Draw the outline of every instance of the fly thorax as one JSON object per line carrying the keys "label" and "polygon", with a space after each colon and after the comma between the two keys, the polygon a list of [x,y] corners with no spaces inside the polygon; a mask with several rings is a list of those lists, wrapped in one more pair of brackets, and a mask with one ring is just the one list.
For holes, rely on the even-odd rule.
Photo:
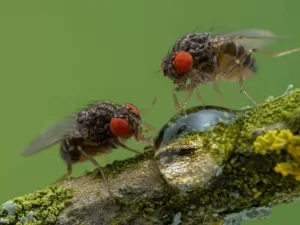
{"label": "fly thorax", "polygon": [[85,122],[90,116],[90,114],[88,110],[83,110],[79,112],[78,111],[77,118],[77,122],[80,124],[86,123]]}
{"label": "fly thorax", "polygon": [[210,51],[206,49],[203,50],[198,52],[197,55],[194,56],[194,64],[196,67],[206,65],[214,66],[215,65],[217,61],[216,57],[216,53]]}

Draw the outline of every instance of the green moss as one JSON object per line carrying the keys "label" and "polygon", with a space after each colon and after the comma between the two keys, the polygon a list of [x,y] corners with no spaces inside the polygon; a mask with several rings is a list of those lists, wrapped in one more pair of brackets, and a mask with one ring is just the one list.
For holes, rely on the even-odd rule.
{"label": "green moss", "polygon": [[[129,200],[121,199],[117,200],[121,207],[131,208],[134,214],[129,216],[123,215],[111,223],[114,225],[125,224],[141,215],[150,222],[153,217],[158,218],[162,224],[171,224],[175,214],[181,212],[181,220],[188,224],[190,220],[195,224],[211,225],[221,223],[227,220],[227,216],[255,207],[272,207],[278,204],[292,201],[300,196],[300,183],[292,176],[284,176],[283,171],[273,171],[279,164],[292,161],[297,162],[299,150],[295,146],[291,148],[287,147],[298,138],[294,138],[300,130],[300,112],[299,108],[300,102],[300,88],[287,95],[264,103],[251,109],[238,112],[241,116],[231,124],[219,123],[207,132],[190,133],[168,145],[169,149],[184,145],[193,148],[202,148],[204,153],[210,153],[217,163],[224,166],[220,175],[210,180],[205,186],[197,187],[183,195],[173,192],[162,193],[157,199]],[[9,224],[20,224],[21,217],[27,218],[32,209],[34,218],[31,224],[53,224],[60,212],[65,208],[72,196],[70,190],[50,187],[31,195],[28,195],[14,200],[10,203],[17,211],[10,216],[8,210],[2,210],[0,219],[8,219]],[[142,166],[145,159],[152,159],[155,151],[149,148],[145,153],[123,161],[116,161],[104,168],[104,172],[109,176],[113,176],[127,170]],[[278,135],[267,136],[271,134],[266,128],[277,124],[278,129],[283,132],[281,137],[284,141],[280,140],[278,145]],[[195,160],[201,155],[191,155]],[[268,154],[258,154],[266,151]],[[263,141],[267,139],[267,144]],[[257,133],[257,130],[263,131]]]}
{"label": "green moss", "polygon": [[[170,193],[166,193],[166,195],[162,198],[149,200],[145,199],[139,199],[131,201],[123,200],[118,199],[118,204],[123,207],[130,208],[133,214],[130,218],[130,220],[133,220],[135,216],[136,215],[140,217],[141,215],[145,220],[149,220],[149,223],[154,216],[155,218],[156,209],[160,208],[166,204],[168,199],[170,195]],[[115,221],[122,221],[123,216],[114,221],[115,224],[119,224]]]}
{"label": "green moss", "polygon": [[71,201],[72,195],[72,191],[68,189],[60,188],[53,186],[34,192],[36,193],[29,194],[22,197],[16,198],[11,201],[4,203],[0,213],[0,220],[2,224],[15,225],[20,225],[24,224],[29,225],[47,225],[54,224],[61,211],[66,208]]}
{"label": "green moss", "polygon": [[129,215],[130,216],[125,216],[117,219],[111,222],[111,225],[125,225],[132,221],[133,219],[133,217]]}
{"label": "green moss", "polygon": [[[243,140],[248,139],[252,139],[253,132],[258,129],[263,127],[271,125],[280,121],[284,122],[284,121],[288,122],[291,118],[300,120],[299,115],[300,95],[300,89],[296,89],[290,92],[289,95],[282,96],[272,101],[268,101],[263,103],[257,107],[252,108],[251,110],[247,111],[247,117],[244,118],[244,123],[242,132],[240,137],[241,141],[239,142],[243,143]],[[293,123],[289,123],[289,129],[296,130],[300,128],[300,123],[295,124]],[[295,115],[298,115],[296,118]]]}
{"label": "green moss", "polygon": [[[161,213],[166,216],[161,220],[170,224],[175,212],[182,212],[182,220],[188,223],[191,219],[193,223],[206,224],[211,224],[226,220],[227,216],[245,210],[257,207],[272,207],[278,204],[292,201],[300,197],[300,183],[292,176],[284,176],[290,174],[297,175],[294,163],[292,169],[284,167],[286,171],[289,169],[289,173],[283,173],[283,163],[292,161],[298,162],[295,157],[300,157],[299,143],[298,143],[300,127],[300,89],[296,89],[288,94],[275,99],[271,101],[267,101],[256,107],[244,111],[240,111],[241,115],[234,123],[227,125],[220,123],[211,130],[204,132],[198,132],[189,133],[182,137],[177,139],[163,147],[157,149],[157,152],[167,149],[167,151],[178,150],[182,145],[187,149],[195,149],[200,148],[203,153],[211,153],[217,163],[224,166],[221,174],[217,177],[212,178],[207,185],[196,188],[190,191],[184,196],[179,194],[173,195],[163,203],[166,206]],[[268,138],[268,145],[262,146],[263,135],[268,132],[269,127],[282,131],[282,140],[278,141],[278,137]],[[192,153],[196,151],[190,151],[188,156],[185,154],[178,154],[172,157],[178,157],[177,161],[186,157],[194,158],[193,161],[202,157],[201,154],[197,155]],[[257,148],[257,143],[261,144],[260,148],[270,152],[264,155],[255,153],[255,145]],[[160,144],[162,137],[162,132],[156,142]],[[273,149],[281,149],[284,151],[269,151]],[[168,162],[171,168],[173,163]],[[255,139],[262,136],[262,139]],[[170,157],[170,161],[175,160]],[[168,171],[173,171],[170,167]],[[169,156],[166,153],[164,157]],[[156,205],[156,209],[160,207]],[[288,132],[284,131],[287,128]]]}

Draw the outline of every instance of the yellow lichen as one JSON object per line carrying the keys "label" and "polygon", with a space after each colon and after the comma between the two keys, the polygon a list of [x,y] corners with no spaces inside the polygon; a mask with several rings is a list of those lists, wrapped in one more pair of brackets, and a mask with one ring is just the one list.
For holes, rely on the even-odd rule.
{"label": "yellow lichen", "polygon": [[254,194],[253,196],[254,198],[255,199],[259,198],[261,196],[262,192],[259,191],[255,188],[252,189],[252,190]]}
{"label": "yellow lichen", "polygon": [[291,157],[291,161],[287,162],[278,163],[274,168],[275,172],[280,173],[284,176],[290,175],[295,176],[295,179],[300,181],[300,135],[295,135],[289,130],[283,130],[279,131],[275,130],[272,130],[261,136],[256,139],[254,143],[254,149],[256,153],[264,155],[271,152],[281,153],[283,151],[287,152]]}
{"label": "yellow lichen", "polygon": [[300,164],[298,163],[289,163],[285,162],[287,163],[280,163],[276,165],[274,169],[276,171],[274,172],[280,173],[284,176],[286,176],[290,175],[295,176],[295,179],[299,181],[300,181]]}
{"label": "yellow lichen", "polygon": [[211,224],[212,225],[223,225],[224,223],[224,221],[222,220],[218,221],[217,221]]}

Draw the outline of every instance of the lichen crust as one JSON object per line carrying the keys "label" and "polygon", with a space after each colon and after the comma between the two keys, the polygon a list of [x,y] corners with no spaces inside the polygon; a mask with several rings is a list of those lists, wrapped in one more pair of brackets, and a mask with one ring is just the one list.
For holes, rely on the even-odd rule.
{"label": "lichen crust", "polygon": [[46,188],[24,196],[13,199],[4,203],[0,212],[0,224],[11,225],[49,225],[54,224],[62,210],[66,208],[70,204],[73,195],[73,191],[68,189],[63,188],[54,186],[50,186]]}
{"label": "lichen crust", "polygon": [[[156,139],[156,149],[155,156],[161,173],[169,184],[179,190],[179,194],[171,198],[168,202],[171,211],[182,212],[181,220],[188,224],[194,224],[198,223],[210,225],[221,221],[228,223],[230,215],[237,220],[246,220],[245,212],[252,212],[263,209],[265,213],[252,219],[267,218],[273,207],[279,204],[288,203],[299,199],[300,195],[300,112],[300,89],[294,89],[276,98],[264,102],[257,106],[243,110],[230,111],[236,115],[234,120],[230,123],[224,123],[220,121],[207,130],[190,129],[182,135],[178,135],[163,144],[164,132],[183,115],[174,116],[172,120],[165,125]],[[180,133],[185,129],[179,129],[176,130]]]}

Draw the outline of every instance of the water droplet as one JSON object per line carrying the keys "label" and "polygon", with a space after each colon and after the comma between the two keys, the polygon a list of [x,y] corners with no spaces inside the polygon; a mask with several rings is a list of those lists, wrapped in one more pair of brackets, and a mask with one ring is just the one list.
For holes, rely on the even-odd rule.
{"label": "water droplet", "polygon": [[188,110],[187,114],[180,115],[180,114],[175,115],[170,121],[169,123],[162,128],[157,138],[156,137],[155,145],[157,148],[161,146],[166,145],[173,141],[190,133],[197,132],[204,132],[211,131],[217,124],[222,123],[227,125],[231,124],[236,120],[237,116],[237,111],[230,110],[225,108],[209,106],[201,106],[199,107],[195,107]]}

